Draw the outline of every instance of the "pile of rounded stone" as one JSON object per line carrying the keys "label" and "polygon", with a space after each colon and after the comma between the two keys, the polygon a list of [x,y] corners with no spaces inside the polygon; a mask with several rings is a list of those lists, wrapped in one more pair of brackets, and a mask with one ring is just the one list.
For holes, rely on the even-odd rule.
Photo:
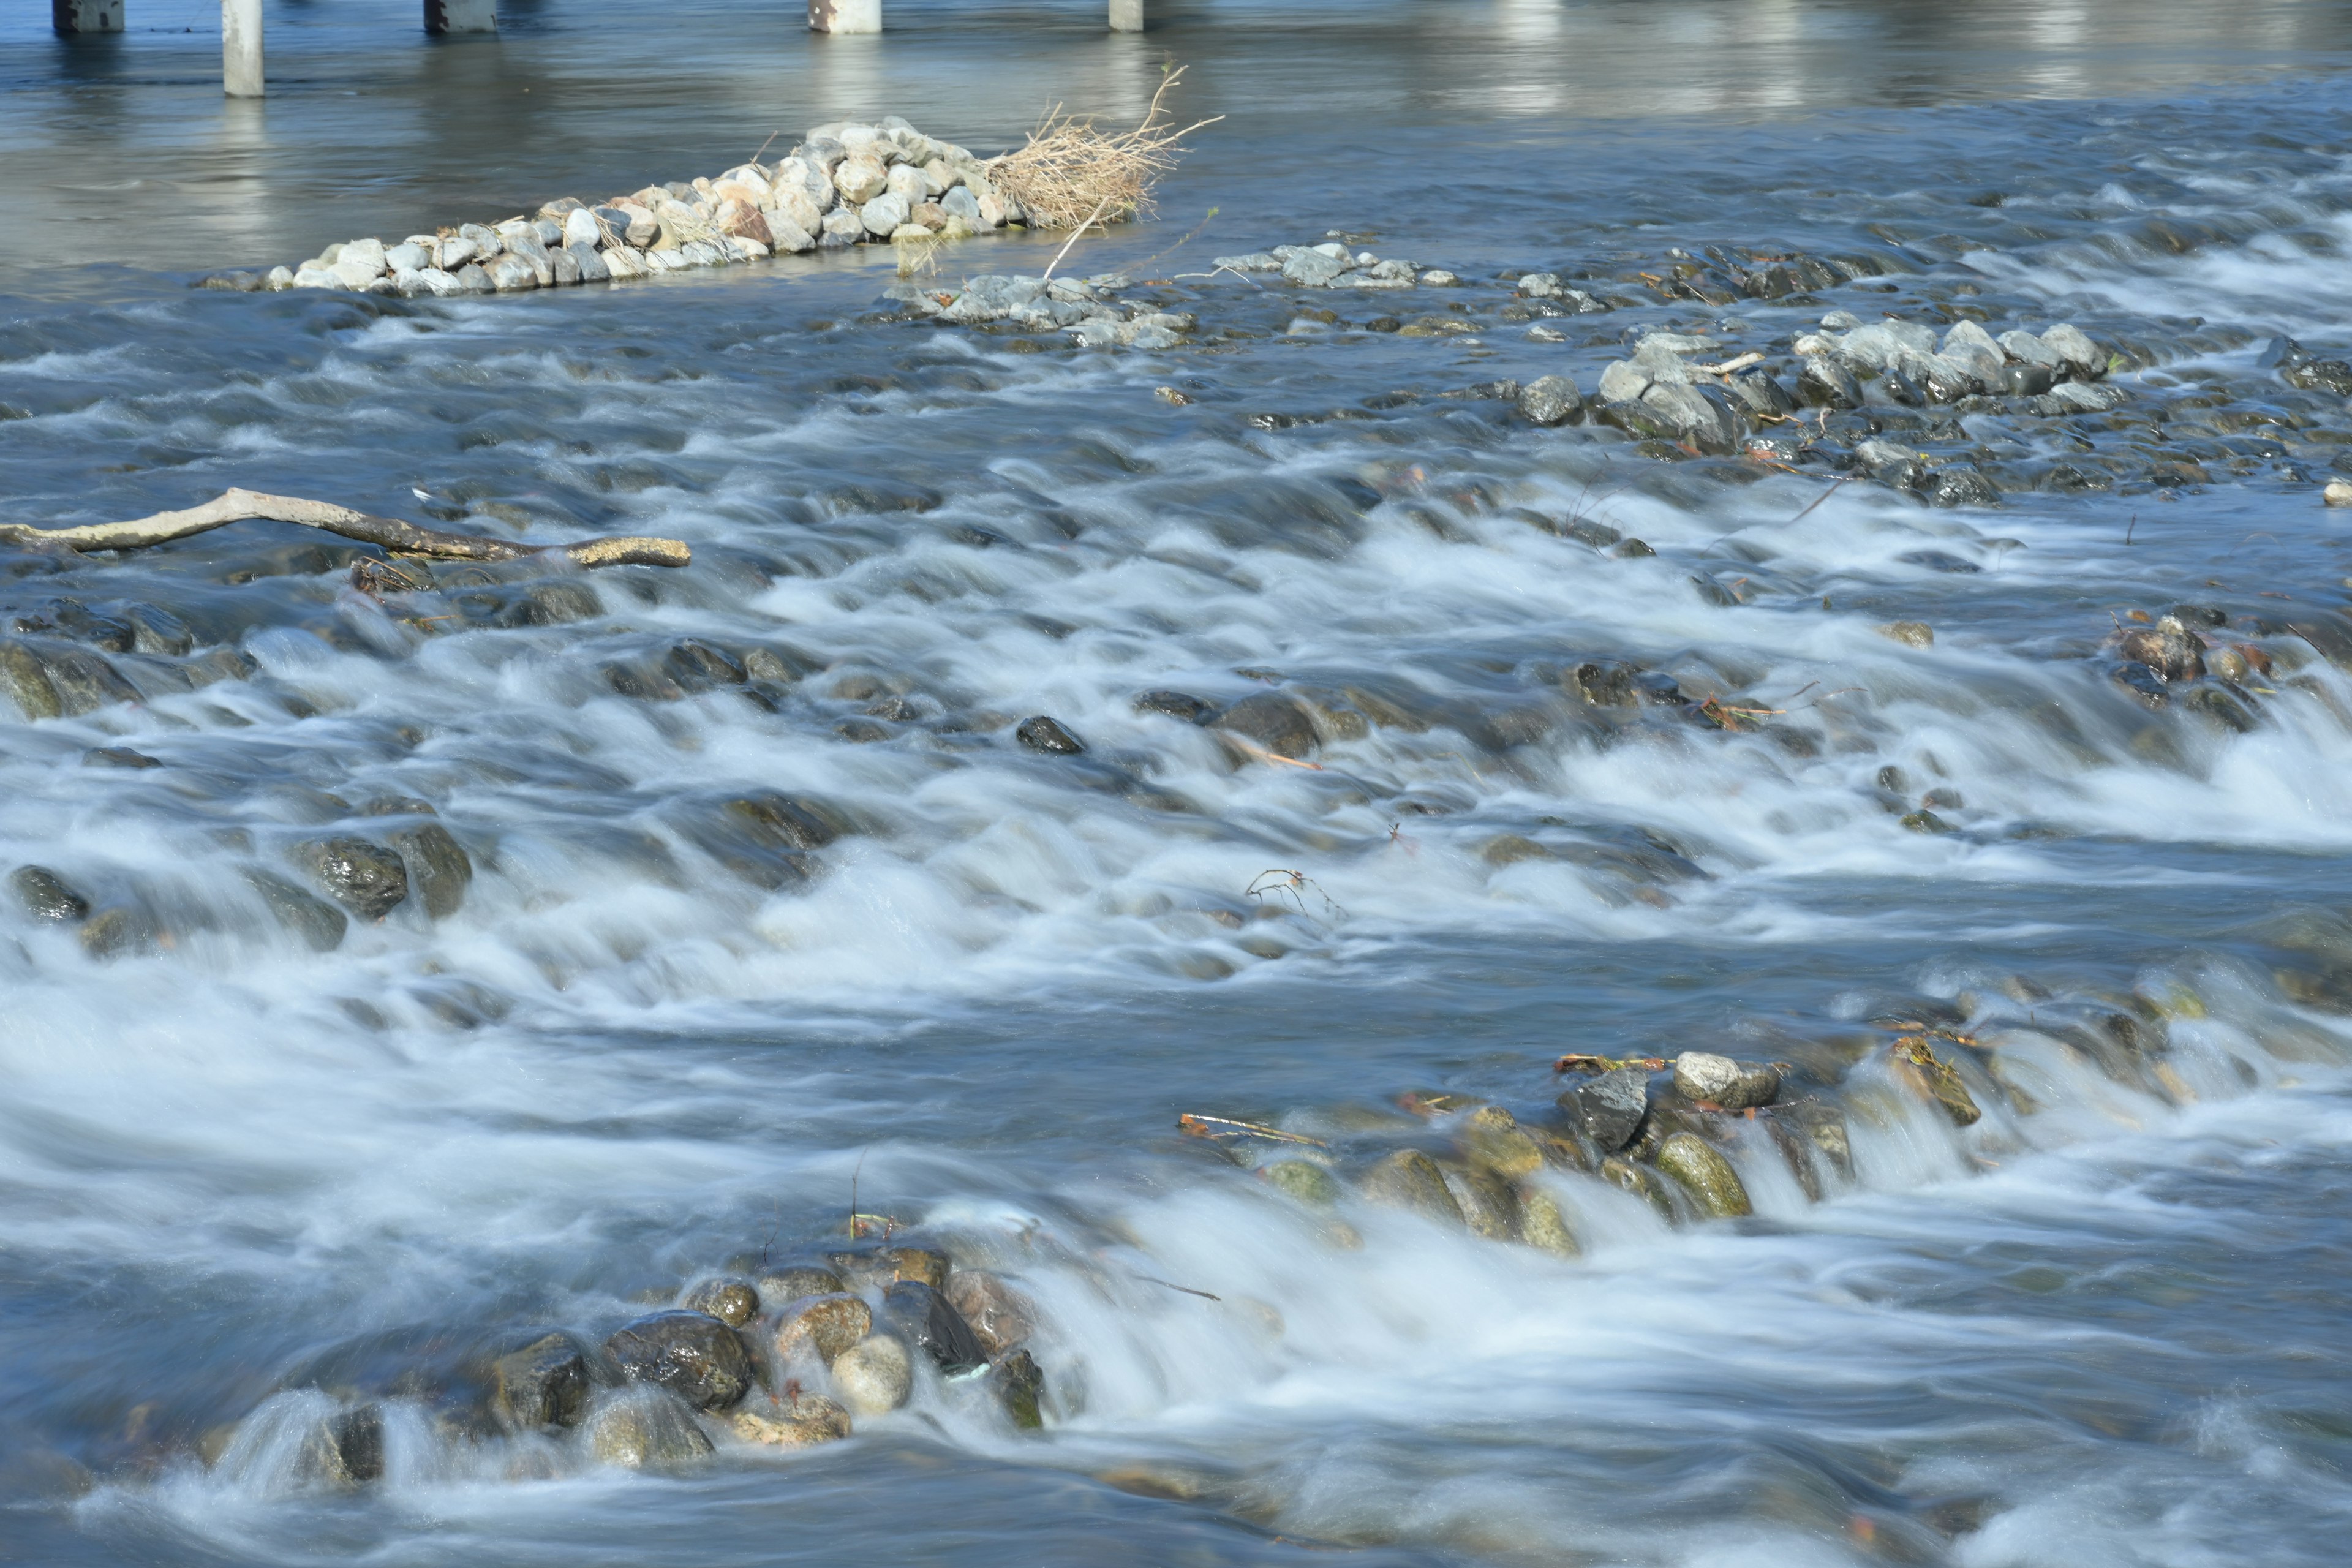
{"label": "pile of rounded stone", "polygon": [[1310,246],[1281,245],[1269,251],[1216,258],[1215,268],[1238,272],[1279,272],[1286,283],[1300,287],[1356,289],[1378,290],[1405,289],[1416,287],[1451,287],[1460,283],[1455,274],[1401,259],[1383,259],[1369,251],[1351,251],[1347,244],[1335,239]]}
{"label": "pile of rounded stone", "polygon": [[1114,296],[1131,286],[1131,280],[1121,275],[1105,275],[1081,279],[984,274],[968,280],[959,290],[944,291],[908,283],[887,291],[910,311],[947,325],[984,325],[1001,323],[1014,329],[1045,331],[1066,330],[1081,347],[1163,349],[1176,346],[1199,328],[1196,315],[1187,311],[1162,311],[1151,306],[1123,303]]}
{"label": "pile of rounded stone", "polygon": [[297,268],[215,274],[199,281],[202,287],[244,290],[312,288],[415,296],[499,292],[617,279],[873,242],[961,237],[1023,223],[1022,208],[991,182],[984,161],[962,147],[931,139],[896,116],[876,124],[835,122],[811,129],[804,142],[772,164],[751,161],[711,177],[653,185],[595,204],[564,196],[496,225],[466,224],[393,243],[369,237],[335,245]]}
{"label": "pile of rounded stone", "polygon": [[[426,1398],[434,1427],[453,1443],[504,1438],[542,1454],[548,1442],[573,1447],[581,1458],[633,1468],[677,1467],[713,1454],[716,1439],[767,1447],[801,1447],[848,1438],[855,1423],[905,1406],[917,1385],[919,1357],[950,1383],[976,1383],[1017,1430],[1040,1429],[1045,1378],[1025,1345],[1034,1331],[1037,1309],[1024,1294],[996,1274],[956,1267],[936,1247],[887,1244],[853,1246],[795,1263],[698,1279],[677,1295],[675,1305],[635,1318],[598,1340],[563,1330],[509,1332],[449,1367],[416,1366],[394,1380],[403,1398]],[[294,1450],[297,1484],[348,1488],[384,1477],[384,1402],[344,1384],[331,1409],[292,1389],[235,1426],[216,1428],[197,1442],[200,1458],[235,1473],[280,1447],[278,1413],[290,1407],[308,1426]]]}

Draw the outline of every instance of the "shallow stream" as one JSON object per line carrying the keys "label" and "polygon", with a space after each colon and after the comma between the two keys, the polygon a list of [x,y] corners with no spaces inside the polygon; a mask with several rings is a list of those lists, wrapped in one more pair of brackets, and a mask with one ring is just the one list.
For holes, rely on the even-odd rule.
{"label": "shallow stream", "polygon": [[[496,42],[417,42],[404,5],[303,6],[270,10],[285,88],[259,111],[213,98],[205,35],[140,31],[73,52],[10,20],[0,285],[0,521],[52,527],[143,515],[241,485],[534,542],[637,532],[688,541],[690,568],[373,567],[374,550],[265,523],[115,557],[0,546],[0,637],[48,661],[55,717],[0,702],[0,864],[47,868],[88,919],[0,910],[0,1561],[52,1563],[1235,1563],[2100,1565],[2336,1563],[2352,1515],[2346,1011],[2352,1010],[2352,550],[2320,487],[2352,468],[2352,410],[2275,348],[2352,352],[2350,24],[2339,6],[1199,3],[1125,40],[1077,5],[892,5],[882,40],[815,40],[732,6],[519,4]],[[1187,112],[1227,115],[1161,194],[1161,220],[1081,244],[1065,267],[1199,319],[1185,345],[1156,353],[908,320],[872,254],[471,301],[190,290],[195,272],[719,168],[765,136],[862,110],[994,151],[1048,103],[1131,115],[1168,55],[1189,62]],[[1045,1427],[1018,1431],[980,1384],[933,1377],[847,1441],[784,1454],[726,1441],[698,1465],[600,1465],[576,1432],[499,1434],[468,1415],[471,1366],[555,1329],[593,1343],[698,1281],[845,1248],[851,1215],[1010,1279],[1034,1306]],[[1558,1128],[1562,1054],[1668,1058],[1688,1050],[1784,1065],[1785,1098],[1840,1108],[1846,1157],[1698,1110],[1755,1212],[1711,1221],[1664,1185],[1662,1210],[1565,1152],[1528,1177],[1576,1237],[1567,1258],[1343,1194],[1319,1207],[1176,1125],[1189,1112],[1285,1128],[1349,1179],[1399,1147],[1455,1150],[1477,1102]],[[1497,384],[1596,377],[1646,331],[1699,335],[1793,382],[1794,340],[1832,314],[2001,331],[2072,323],[2103,349],[2107,410],[1870,402],[1759,426],[1785,445],[1706,455],[1597,424],[1533,426]],[[1214,258],[1339,237],[1462,283],[1361,296],[1211,268]],[[379,921],[321,902],[312,845],[402,844],[416,888]],[[1856,461],[1873,437],[1983,474],[1999,503],[1937,507]],[[381,1476],[323,1478],[308,1435],[354,1408],[381,1423]],[[1036,236],[951,247],[916,282],[1042,268],[1060,242]],[[1745,269],[1799,256],[1854,263],[1783,299],[1704,297]],[[2153,684],[2119,639],[2173,616],[2209,673]],[[1961,1128],[1889,1052],[1924,1039],[1984,1112]],[[1517,283],[1541,269],[1608,308],[1548,313]],[[1059,755],[1014,738],[1043,713],[1086,748]]]}

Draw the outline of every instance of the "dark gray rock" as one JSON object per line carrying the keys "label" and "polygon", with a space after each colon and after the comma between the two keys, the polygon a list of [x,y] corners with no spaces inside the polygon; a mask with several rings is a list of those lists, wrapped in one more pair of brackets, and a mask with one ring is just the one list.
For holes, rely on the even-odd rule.
{"label": "dark gray rock", "polygon": [[161,761],[127,747],[93,748],[83,753],[82,766],[112,769],[141,770],[164,767]]}
{"label": "dark gray rock", "polygon": [[1539,426],[1554,426],[1572,422],[1582,415],[1584,405],[1581,395],[1571,381],[1561,375],[1544,375],[1525,385],[1517,394],[1517,407],[1522,417]]}
{"label": "dark gray rock", "polygon": [[1157,713],[1195,724],[1205,723],[1216,711],[1213,704],[1185,693],[1164,689],[1146,691],[1135,699],[1132,710],[1139,714]]}
{"label": "dark gray rock", "polygon": [[302,939],[315,952],[331,951],[340,945],[347,931],[348,919],[342,910],[311,895],[290,881],[259,868],[245,868],[242,874],[246,881],[263,900],[282,928]]}
{"label": "dark gray rock", "polygon": [[1971,462],[1948,463],[1931,471],[1917,488],[1933,507],[1947,508],[1963,506],[1998,506],[2001,495],[1990,479]]}
{"label": "dark gray rock", "polygon": [[750,1356],[734,1329],[705,1312],[680,1310],[655,1313],[625,1326],[605,1342],[606,1351],[630,1380],[667,1388],[698,1409],[717,1410],[738,1403],[754,1382]]}
{"label": "dark gray rock", "polygon": [[453,915],[461,908],[474,873],[469,857],[450,833],[436,822],[395,830],[390,837],[405,865],[409,884],[423,904],[428,915],[436,920]]}
{"label": "dark gray rock", "polygon": [[1016,1429],[1035,1430],[1044,1426],[1039,1403],[1044,1384],[1043,1373],[1028,1351],[1019,1348],[1002,1358],[991,1368],[990,1384]]}
{"label": "dark gray rock", "polygon": [[152,913],[135,905],[121,905],[100,910],[82,924],[77,936],[85,952],[95,958],[111,958],[153,952],[160,946],[163,931]]}
{"label": "dark gray rock", "polygon": [[929,1355],[943,1373],[952,1374],[975,1370],[987,1364],[986,1352],[968,1322],[940,1291],[919,1280],[902,1279],[887,1287],[883,1299],[884,1314],[902,1336]]}
{"label": "dark gray rock", "polygon": [[759,1313],[761,1300],[755,1287],[747,1280],[721,1277],[705,1279],[691,1286],[680,1300],[680,1306],[718,1319],[730,1327],[740,1328]]}
{"label": "dark gray rock", "polygon": [[1558,1103],[1572,1123],[1608,1154],[1626,1147],[1637,1135],[1648,1109],[1648,1075],[1637,1067],[1625,1067],[1605,1073],[1561,1095]]}
{"label": "dark gray rock", "polygon": [[26,913],[36,920],[53,922],[78,922],[89,917],[90,901],[51,869],[36,865],[26,865],[15,869],[8,878],[8,887]]}
{"label": "dark gray rock", "polygon": [[586,1411],[592,1382],[588,1360],[581,1348],[563,1333],[551,1333],[490,1363],[490,1412],[500,1426],[509,1432],[525,1432],[551,1426],[569,1427],[578,1425]]}
{"label": "dark gray rock", "polygon": [[761,1273],[754,1283],[761,1300],[772,1309],[781,1309],[804,1297],[842,1293],[845,1288],[844,1279],[838,1272],[831,1268],[809,1265],[793,1265]]}
{"label": "dark gray rock", "polygon": [[365,920],[381,920],[409,895],[409,878],[402,858],[392,849],[365,839],[350,837],[340,837],[301,845],[296,858],[336,902]]}
{"label": "dark gray rock", "polygon": [[1279,691],[1266,691],[1252,695],[1230,706],[1212,721],[1212,726],[1246,739],[1276,754],[1293,759],[1302,759],[1316,750],[1320,742],[1308,710],[1294,697]]}
{"label": "dark gray rock", "polygon": [[1845,366],[1827,355],[1806,356],[1797,380],[1796,400],[1803,405],[1845,411],[1862,408],[1864,399],[1860,382]]}
{"label": "dark gray rock", "polygon": [[1014,733],[1021,743],[1034,750],[1055,755],[1081,755],[1087,749],[1081,742],[1056,720],[1045,715],[1036,715],[1021,721]]}

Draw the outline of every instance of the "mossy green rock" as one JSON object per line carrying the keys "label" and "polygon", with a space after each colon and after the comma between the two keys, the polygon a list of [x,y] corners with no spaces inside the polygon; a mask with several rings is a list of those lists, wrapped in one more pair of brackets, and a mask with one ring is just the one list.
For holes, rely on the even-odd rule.
{"label": "mossy green rock", "polygon": [[1531,1184],[1523,1184],[1517,1193],[1521,1241],[1531,1247],[1566,1258],[1580,1256],[1581,1248],[1559,1205],[1547,1192]]}
{"label": "mossy green rock", "polygon": [[1301,1202],[1319,1206],[1328,1206],[1337,1202],[1340,1190],[1337,1179],[1324,1167],[1304,1160],[1285,1160],[1267,1164],[1260,1173],[1265,1181],[1288,1195]]}
{"label": "mossy green rock", "polygon": [[1753,1213],[1749,1198],[1736,1171],[1724,1157],[1696,1134],[1677,1131],[1664,1140],[1655,1160],[1659,1169],[1677,1181],[1688,1191],[1701,1210],[1710,1217],[1724,1218],[1744,1216]]}
{"label": "mossy green rock", "polygon": [[1378,1204],[1412,1211],[1439,1223],[1461,1228],[1466,1222],[1460,1207],[1447,1186],[1444,1173],[1432,1158],[1420,1151],[1405,1150],[1388,1155],[1366,1173],[1361,1184],[1364,1194]]}

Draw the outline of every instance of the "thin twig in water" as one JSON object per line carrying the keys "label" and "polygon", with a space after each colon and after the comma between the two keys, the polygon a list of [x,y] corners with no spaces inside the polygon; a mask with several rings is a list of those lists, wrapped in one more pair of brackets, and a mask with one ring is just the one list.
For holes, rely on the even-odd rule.
{"label": "thin twig in water", "polygon": [[1041,281],[1049,281],[1054,270],[1085,232],[1099,219],[1103,211],[1109,204],[1112,198],[1106,196],[1087,217],[1070,235],[1055,256],[1044,270]]}
{"label": "thin twig in water", "polygon": [[1139,1273],[1131,1276],[1137,1279],[1191,1295],[1215,1301],[1222,1301],[1222,1298],[1210,1292],[1179,1285],[1154,1277],[1143,1276]]}
{"label": "thin twig in water", "polygon": [[2126,535],[2124,542],[2126,547],[2131,546],[2133,531],[2136,528],[2137,513],[2135,512],[2131,517],[2127,525]]}
{"label": "thin twig in water", "polygon": [[1245,889],[1245,896],[1261,900],[1270,891],[1279,896],[1286,893],[1292,898],[1302,916],[1306,914],[1303,891],[1310,888],[1320,897],[1329,911],[1344,917],[1346,912],[1312,879],[1300,871],[1287,868],[1271,868],[1259,874]]}
{"label": "thin twig in water", "polygon": [[862,1173],[862,1165],[867,1151],[861,1147],[861,1152],[854,1169],[849,1207],[849,1233],[854,1239],[859,1236],[859,1215],[857,1200],[859,1179]]}
{"label": "thin twig in water", "polygon": [[1200,223],[1171,245],[1153,256],[1133,264],[1127,269],[1131,276],[1146,276],[1152,265],[1181,248],[1200,234],[1219,213],[1221,208],[1213,206],[1208,210]]}
{"label": "thin twig in water", "polygon": [[1262,760],[1312,771],[1325,771],[1322,765],[1282,755],[1231,734],[1223,734],[1219,738],[1240,748]]}
{"label": "thin twig in water", "polygon": [[781,129],[772,132],[748,162],[756,164],[770,145],[782,133]]}
{"label": "thin twig in water", "polygon": [[1820,496],[1816,498],[1790,520],[1791,524],[1801,520],[1824,501],[1852,476],[1842,475]]}

